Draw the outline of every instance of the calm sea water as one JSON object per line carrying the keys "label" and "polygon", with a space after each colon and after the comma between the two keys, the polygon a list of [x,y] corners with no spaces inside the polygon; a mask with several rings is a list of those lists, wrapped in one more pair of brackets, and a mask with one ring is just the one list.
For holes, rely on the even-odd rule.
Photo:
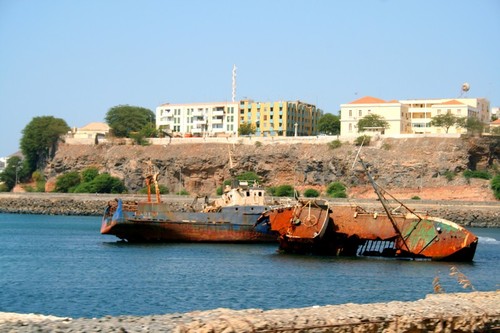
{"label": "calm sea water", "polygon": [[138,245],[123,243],[113,236],[104,236],[99,233],[100,217],[82,217],[0,214],[0,311],[7,312],[34,313],[73,317],[99,317],[107,315],[136,315],[159,314],[213,309],[221,307],[235,309],[258,308],[267,309],[301,307],[353,302],[358,303],[384,302],[394,300],[415,300],[433,292],[432,280],[438,275],[445,292],[456,292],[464,290],[450,274],[450,267],[455,266],[471,281],[476,290],[485,291],[498,290],[500,283],[500,229],[472,229],[481,238],[474,262],[464,264],[365,258],[343,258],[288,255],[277,253],[277,245],[144,244]]}

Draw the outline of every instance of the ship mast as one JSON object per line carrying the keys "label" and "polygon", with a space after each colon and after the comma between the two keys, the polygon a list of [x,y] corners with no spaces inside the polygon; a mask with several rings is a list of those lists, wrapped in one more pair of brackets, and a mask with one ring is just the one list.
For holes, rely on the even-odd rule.
{"label": "ship mast", "polygon": [[389,209],[385,196],[381,193],[380,188],[376,182],[373,179],[370,172],[369,172],[368,168],[362,158],[358,155],[359,160],[364,169],[369,180],[386,213],[394,229],[398,235],[401,239],[405,247],[410,254],[411,252],[407,244],[405,239],[402,234],[395,221],[391,211]]}

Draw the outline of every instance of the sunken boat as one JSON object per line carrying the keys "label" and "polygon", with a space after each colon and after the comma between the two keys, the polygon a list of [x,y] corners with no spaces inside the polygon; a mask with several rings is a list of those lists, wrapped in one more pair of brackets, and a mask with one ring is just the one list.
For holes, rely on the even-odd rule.
{"label": "sunken boat", "polygon": [[[266,225],[257,225],[256,222],[263,212],[269,209],[263,188],[250,182],[240,181],[234,181],[232,186],[227,186],[220,197],[211,202],[206,199],[200,210],[190,209],[186,211],[172,211],[167,203],[161,201],[157,180],[159,173],[148,173],[146,180],[148,192],[147,201],[139,202],[125,202],[121,199],[116,199],[109,202],[104,213],[100,230],[102,234],[113,235],[125,241],[132,242],[212,242],[243,243],[276,242],[276,235],[270,232]],[[157,200],[152,200],[151,189],[154,185]]]}
{"label": "sunken boat", "polygon": [[444,219],[416,212],[392,196],[374,181],[364,161],[359,158],[368,178],[376,193],[383,210],[369,210],[357,205],[331,206],[322,201],[299,201],[288,207],[276,207],[263,213],[258,222],[278,234],[279,246],[283,252],[346,256],[370,256],[419,259],[438,261],[459,261],[468,262],[473,260],[478,242],[478,237],[460,225]]}

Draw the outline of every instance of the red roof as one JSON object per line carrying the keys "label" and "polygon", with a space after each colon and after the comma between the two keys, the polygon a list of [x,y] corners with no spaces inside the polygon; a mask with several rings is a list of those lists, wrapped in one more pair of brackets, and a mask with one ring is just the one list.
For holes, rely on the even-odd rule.
{"label": "red roof", "polygon": [[500,125],[500,119],[498,119],[492,122],[491,123],[491,124],[496,125]]}
{"label": "red roof", "polygon": [[369,96],[366,96],[347,104],[374,104],[387,103],[387,102],[381,99]]}
{"label": "red roof", "polygon": [[464,105],[464,104],[454,99],[452,100],[450,100],[446,102],[441,103],[440,105]]}

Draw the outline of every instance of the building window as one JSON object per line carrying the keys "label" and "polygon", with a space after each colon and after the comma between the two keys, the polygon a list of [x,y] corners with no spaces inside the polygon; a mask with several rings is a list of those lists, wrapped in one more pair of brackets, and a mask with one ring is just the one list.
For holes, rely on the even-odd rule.
{"label": "building window", "polygon": [[362,110],[359,110],[358,113],[359,117],[362,117]]}
{"label": "building window", "polygon": [[349,117],[352,117],[352,110],[349,110]]}
{"label": "building window", "polygon": [[349,132],[352,132],[352,123],[349,123]]}

